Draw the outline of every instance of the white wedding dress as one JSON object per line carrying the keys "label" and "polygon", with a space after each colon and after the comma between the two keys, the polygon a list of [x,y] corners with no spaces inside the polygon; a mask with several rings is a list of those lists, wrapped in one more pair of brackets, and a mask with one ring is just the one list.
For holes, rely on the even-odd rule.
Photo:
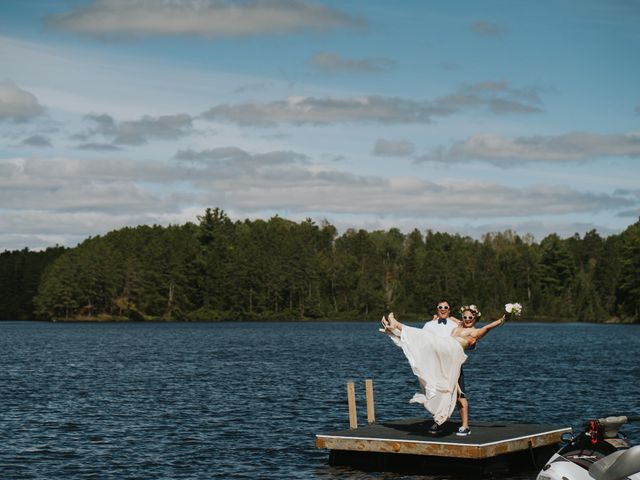
{"label": "white wedding dress", "polygon": [[389,333],[390,338],[401,348],[408,360],[414,374],[418,377],[421,387],[421,392],[414,395],[409,403],[420,403],[432,414],[436,423],[442,425],[453,413],[460,390],[458,383],[461,365],[465,362],[467,356],[459,342],[452,337],[441,337],[429,331],[404,325],[401,331],[394,330],[393,334]]}

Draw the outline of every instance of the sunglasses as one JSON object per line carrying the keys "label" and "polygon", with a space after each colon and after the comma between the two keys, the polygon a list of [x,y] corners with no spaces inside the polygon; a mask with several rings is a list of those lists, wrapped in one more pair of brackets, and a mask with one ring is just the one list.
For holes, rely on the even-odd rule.
{"label": "sunglasses", "polygon": [[462,316],[463,320],[473,320],[474,318],[474,316],[463,316],[465,315]]}
{"label": "sunglasses", "polygon": [[439,305],[436,307],[440,310],[449,310],[450,307],[446,305]]}

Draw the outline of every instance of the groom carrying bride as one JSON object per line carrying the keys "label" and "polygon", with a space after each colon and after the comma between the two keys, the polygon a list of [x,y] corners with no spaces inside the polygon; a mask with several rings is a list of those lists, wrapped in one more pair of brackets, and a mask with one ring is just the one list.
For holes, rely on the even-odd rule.
{"label": "groom carrying bride", "polygon": [[459,436],[470,434],[468,426],[468,405],[463,396],[464,383],[460,384],[461,368],[467,357],[464,351],[473,348],[476,342],[490,330],[505,322],[507,315],[481,328],[475,328],[476,312],[470,311],[466,306],[462,316],[465,320],[463,324],[449,315],[451,307],[448,301],[440,301],[437,306],[437,316],[420,329],[404,325],[397,321],[393,313],[382,319],[383,331],[388,334],[395,344],[401,347],[414,373],[419,379],[421,392],[414,395],[410,402],[421,404],[433,414],[435,422],[429,433],[437,434],[451,415],[458,403],[463,423],[458,432]]}
{"label": "groom carrying bride", "polygon": [[[438,302],[433,320],[426,322],[422,329],[430,331],[441,337],[449,337],[454,329],[460,326],[461,322],[451,315],[452,309],[449,300],[442,300]],[[461,365],[458,380],[458,384],[460,391],[457,401],[457,405],[463,425],[458,430],[457,435],[466,436],[470,434],[468,426],[468,402],[465,396],[465,389],[463,368]],[[441,433],[442,429],[441,425],[434,422],[428,432],[433,435],[437,435]]]}

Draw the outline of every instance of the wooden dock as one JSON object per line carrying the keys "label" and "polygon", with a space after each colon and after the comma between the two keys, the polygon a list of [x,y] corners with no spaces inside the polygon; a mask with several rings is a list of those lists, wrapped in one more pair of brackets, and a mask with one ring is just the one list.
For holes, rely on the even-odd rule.
{"label": "wooden dock", "polygon": [[330,450],[330,465],[346,465],[370,471],[415,471],[432,473],[442,471],[468,471],[489,470],[493,473],[504,470],[510,471],[541,467],[556,450],[562,434],[572,430],[568,427],[523,423],[491,422],[471,422],[471,436],[463,437],[455,435],[460,423],[451,421],[446,423],[440,436],[433,436],[427,432],[433,421],[421,418],[389,421],[315,436],[317,448]]}

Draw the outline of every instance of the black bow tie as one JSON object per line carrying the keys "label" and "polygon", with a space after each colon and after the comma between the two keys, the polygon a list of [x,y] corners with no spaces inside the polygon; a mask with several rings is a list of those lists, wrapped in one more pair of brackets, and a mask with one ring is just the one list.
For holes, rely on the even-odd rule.
{"label": "black bow tie", "polygon": [[445,324],[446,326],[447,320],[448,319],[445,319],[439,318],[438,320],[438,324]]}

